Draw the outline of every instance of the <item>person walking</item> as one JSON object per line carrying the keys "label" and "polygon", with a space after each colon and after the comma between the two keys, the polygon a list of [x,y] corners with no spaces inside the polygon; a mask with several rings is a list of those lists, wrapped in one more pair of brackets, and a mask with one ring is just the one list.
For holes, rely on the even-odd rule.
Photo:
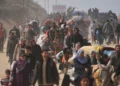
{"label": "person walking", "polygon": [[32,54],[35,58],[35,62],[40,61],[42,59],[41,52],[41,47],[37,44],[36,44],[35,40],[31,40],[31,48]]}
{"label": "person walking", "polygon": [[27,46],[28,45],[30,45],[30,42],[32,39],[33,41],[36,35],[36,33],[32,30],[32,26],[33,25],[29,24],[28,23],[27,28],[25,32],[25,37]]}
{"label": "person walking", "polygon": [[120,23],[119,23],[116,28],[115,30],[116,38],[116,44],[119,44],[120,34]]}
{"label": "person walking", "polygon": [[96,22],[94,20],[93,23],[91,26],[91,32],[92,42],[95,42],[95,38],[96,40],[95,35],[95,30],[97,26]]}
{"label": "person walking", "polygon": [[59,77],[57,68],[55,62],[49,57],[48,50],[42,50],[42,60],[37,62],[35,66],[35,68],[33,78],[32,85],[34,86],[37,80],[38,80],[38,82],[39,86],[54,86],[54,84],[59,85]]}
{"label": "person walking", "polygon": [[81,45],[82,47],[84,44],[84,42],[83,37],[80,33],[78,28],[76,27],[74,30],[73,38],[75,38],[73,40],[74,44],[78,43],[78,41]]}
{"label": "person walking", "polygon": [[17,44],[16,45],[13,56],[13,60],[18,60],[18,58],[21,52],[23,52],[24,54],[26,45],[26,40],[22,40]]}
{"label": "person walking", "polygon": [[64,48],[68,47],[69,48],[73,47],[73,42],[74,38],[73,37],[73,33],[72,29],[68,29],[68,35],[65,36],[64,41]]}
{"label": "person walking", "polygon": [[6,55],[9,56],[9,60],[10,66],[12,64],[13,60],[13,56],[16,44],[18,43],[18,39],[17,38],[14,34],[15,33],[10,33],[10,35],[8,39],[7,46],[7,48]]}
{"label": "person walking", "polygon": [[20,33],[19,29],[15,26],[10,30],[9,34],[14,33],[14,34],[18,39],[19,41],[20,37]]}
{"label": "person walking", "polygon": [[0,23],[0,52],[3,52],[3,49],[6,38],[6,31],[3,27],[3,25],[4,24]]}
{"label": "person walking", "polygon": [[104,24],[103,31],[106,41],[107,44],[110,44],[112,39],[110,39],[114,37],[114,31],[112,26],[109,20],[106,20],[108,21]]}
{"label": "person walking", "polygon": [[30,75],[32,70],[31,69],[30,63],[27,62],[26,57],[24,53],[21,53],[19,58],[14,65],[12,71],[11,75],[10,80],[9,86],[30,86]]}
{"label": "person walking", "polygon": [[84,55],[84,51],[81,49],[79,49],[74,60],[75,74],[75,86],[78,86],[79,82],[79,77],[80,77],[84,74],[89,75],[90,77],[91,73],[91,69],[89,61]]}

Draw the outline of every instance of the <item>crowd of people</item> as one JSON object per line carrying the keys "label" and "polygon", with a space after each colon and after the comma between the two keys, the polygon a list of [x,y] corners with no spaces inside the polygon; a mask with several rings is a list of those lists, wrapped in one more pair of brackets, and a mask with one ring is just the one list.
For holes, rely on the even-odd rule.
{"label": "crowd of people", "polygon": [[[72,84],[76,86],[110,86],[108,85],[103,85],[107,82],[103,81],[100,81],[102,85],[98,85],[98,83],[92,75],[96,71],[101,68],[102,63],[106,67],[102,67],[103,70],[107,70],[108,67],[111,68],[111,64],[114,70],[111,74],[115,73],[114,78],[115,76],[115,80],[118,80],[118,76],[120,75],[120,64],[119,66],[120,60],[120,47],[119,42],[120,28],[120,24],[117,24],[117,26],[114,26],[114,21],[110,20],[109,20],[101,25],[97,24],[97,22],[93,21],[91,28],[91,35],[93,44],[95,42],[101,45],[103,44],[104,38],[108,46],[115,38],[115,33],[116,35],[116,44],[117,44],[114,51],[110,57],[112,57],[109,59],[105,57],[109,57],[103,55],[101,58],[100,50],[96,51],[89,50],[91,53],[86,55],[84,50],[83,47],[90,46],[88,47],[94,46],[90,43],[89,43],[87,39],[82,36],[78,27],[71,28],[70,26],[66,24],[66,22],[62,17],[59,21],[59,22],[54,21],[47,29],[43,30],[40,29],[37,21],[33,21],[31,24],[31,21],[27,22],[24,26],[15,26],[10,30],[7,42],[7,45],[6,54],[9,58],[9,62],[11,67],[5,71],[5,76],[1,81],[2,86],[35,86],[37,80],[39,86],[53,86],[55,85],[59,86],[60,76],[58,70],[61,70],[64,75],[61,86],[70,86],[70,84]],[[0,39],[1,43],[0,48],[2,52],[3,50],[3,46],[5,42],[6,37],[6,33],[1,22],[0,31]],[[73,74],[75,79],[71,79],[71,77],[68,73],[69,68],[74,68]],[[93,72],[93,67],[94,65],[98,65],[95,71]],[[116,86],[118,83],[113,81],[112,86]],[[41,37],[42,34],[45,36]],[[56,66],[59,64],[59,67]],[[41,42],[37,41],[41,40]],[[39,39],[40,36],[41,38]]]}
{"label": "crowd of people", "polygon": [[100,44],[103,44],[104,43],[104,39],[107,45],[108,45],[112,43],[113,42],[115,44],[119,44],[119,38],[120,30],[119,32],[120,26],[120,24],[115,22],[112,20],[107,20],[107,21],[101,24],[100,24],[95,21],[93,21],[93,24],[91,26],[91,32],[92,42]]}
{"label": "crowd of people", "polygon": [[99,9],[97,8],[90,8],[88,11],[88,15],[94,20],[98,20],[100,22],[107,20],[111,18],[115,20],[119,20],[117,18],[117,15],[110,10],[111,11],[105,12],[99,12]]}

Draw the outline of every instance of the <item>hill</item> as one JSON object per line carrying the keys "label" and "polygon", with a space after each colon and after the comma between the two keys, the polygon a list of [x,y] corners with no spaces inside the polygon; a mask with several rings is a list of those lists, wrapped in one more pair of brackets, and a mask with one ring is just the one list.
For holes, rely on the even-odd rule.
{"label": "hill", "polygon": [[36,18],[40,21],[44,20],[47,16],[47,14],[44,8],[43,8],[38,4],[36,3],[32,0],[0,0],[0,22],[2,22],[4,24],[5,28],[11,28],[15,23],[19,22],[23,23],[27,20],[36,19]]}

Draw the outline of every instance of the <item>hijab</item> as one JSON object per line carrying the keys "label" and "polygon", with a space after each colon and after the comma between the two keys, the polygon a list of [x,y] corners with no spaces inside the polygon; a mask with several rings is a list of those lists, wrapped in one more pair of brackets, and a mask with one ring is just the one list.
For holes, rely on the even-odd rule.
{"label": "hijab", "polygon": [[17,69],[16,67],[17,71],[18,72],[19,72],[24,69],[27,63],[26,60],[22,60],[20,57],[17,63]]}
{"label": "hijab", "polygon": [[81,49],[79,49],[76,55],[77,60],[81,63],[84,64],[87,62],[87,58],[83,56],[82,58],[81,56],[82,52],[85,52]]}

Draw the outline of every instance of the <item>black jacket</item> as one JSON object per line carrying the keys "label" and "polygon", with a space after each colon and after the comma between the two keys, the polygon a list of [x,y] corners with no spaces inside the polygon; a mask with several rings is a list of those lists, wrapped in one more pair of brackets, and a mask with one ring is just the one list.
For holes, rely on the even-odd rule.
{"label": "black jacket", "polygon": [[20,38],[20,31],[16,28],[14,26],[14,28],[10,30],[9,34],[12,33],[16,34],[16,37],[19,38]]}
{"label": "black jacket", "polygon": [[35,58],[35,60],[36,62],[41,60],[42,59],[41,54],[41,47],[40,46],[36,44],[35,46],[32,46],[31,50],[32,48],[32,54]]}
{"label": "black jacket", "polygon": [[116,70],[119,70],[120,66],[120,55],[116,55],[118,54],[115,52],[113,52],[111,56],[111,65],[114,66],[116,72]]}
{"label": "black jacket", "polygon": [[[46,77],[47,81],[46,79],[47,83],[49,83],[59,84],[59,76],[55,62],[50,58],[48,58],[46,66]],[[38,61],[35,66],[34,74],[32,84],[34,85],[36,83],[37,79],[39,84],[43,84],[43,76],[42,78],[43,74],[42,72],[43,68],[42,69],[43,65],[43,60],[39,61]]]}
{"label": "black jacket", "polygon": [[31,70],[33,70],[35,66],[35,57],[31,54],[27,55],[25,55],[26,59],[26,61],[30,64],[31,68]]}
{"label": "black jacket", "polygon": [[7,53],[6,51],[7,55],[13,55],[15,47],[18,42],[17,38],[15,37],[10,37],[8,38],[7,47]]}
{"label": "black jacket", "polygon": [[116,30],[115,31],[116,33],[120,33],[120,24],[118,24]]}
{"label": "black jacket", "polygon": [[79,42],[81,45],[82,46],[84,42],[83,37],[82,35],[78,34],[74,34],[73,37],[74,38],[73,41],[75,44]]}

